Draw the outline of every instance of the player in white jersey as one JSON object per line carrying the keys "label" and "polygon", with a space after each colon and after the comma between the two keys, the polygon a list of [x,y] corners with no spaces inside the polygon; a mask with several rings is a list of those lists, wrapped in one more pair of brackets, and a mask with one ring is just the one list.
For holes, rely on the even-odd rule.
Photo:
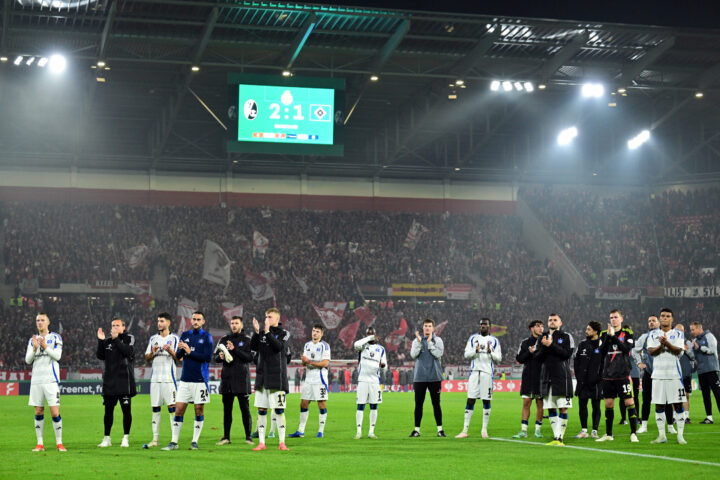
{"label": "player in white jersey", "polygon": [[365,405],[370,403],[369,426],[368,438],[375,439],[374,429],[377,421],[377,407],[382,401],[382,389],[379,370],[387,370],[387,361],[385,349],[377,343],[378,338],[374,329],[370,326],[366,331],[366,337],[355,342],[354,347],[359,353],[359,358],[357,392],[357,406],[356,417],[357,431],[355,439],[360,439],[362,435],[362,427]]}
{"label": "player in white jersey", "polygon": [[66,450],[62,443],[62,422],[59,410],[60,401],[59,380],[60,372],[58,362],[62,354],[63,341],[60,335],[49,331],[50,320],[46,313],[39,313],[36,317],[36,323],[38,334],[31,337],[28,343],[25,359],[27,364],[32,364],[32,374],[29,400],[28,405],[35,407],[35,428],[37,439],[37,445],[32,451],[44,451],[44,404],[46,400],[51,413],[58,451],[65,452]]}
{"label": "player in white jersey", "polygon": [[314,324],[312,331],[312,340],[305,344],[301,360],[306,369],[306,377],[301,388],[300,418],[298,430],[288,437],[295,438],[304,437],[304,433],[309,414],[308,408],[311,401],[317,401],[319,410],[319,425],[317,438],[323,438],[327,415],[326,403],[329,391],[328,380],[328,367],[331,357],[330,346],[322,339],[325,328],[322,324]]}
{"label": "player in white jersey", "polygon": [[142,446],[146,448],[158,446],[159,432],[161,417],[161,408],[164,402],[167,406],[171,424],[175,414],[175,406],[177,394],[176,369],[176,352],[179,342],[179,336],[170,333],[171,317],[169,313],[162,312],[158,315],[157,320],[158,333],[150,337],[145,354],[145,360],[152,363],[150,395],[152,411],[152,426],[153,440],[149,443]]}
{"label": "player in white jersey", "polygon": [[469,427],[474,410],[476,399],[480,398],[483,403],[483,420],[481,434],[482,438],[488,438],[487,428],[490,415],[493,384],[494,365],[502,359],[501,347],[498,339],[490,334],[491,322],[489,318],[482,318],[480,322],[480,333],[471,335],[465,347],[464,358],[472,360],[470,369],[471,373],[467,387],[468,397],[464,417],[464,424],[462,432],[455,438],[467,438]]}
{"label": "player in white jersey", "polygon": [[672,404],[675,412],[674,417],[677,433],[677,442],[682,445],[687,443],[683,436],[685,420],[683,404],[686,400],[685,390],[683,385],[681,368],[679,358],[684,351],[684,334],[673,327],[673,312],[668,308],[662,308],[659,319],[660,328],[652,331],[648,334],[647,345],[648,353],[654,357],[652,377],[652,402],[656,407],[656,422],[660,436],[651,442],[655,444],[667,442],[665,431],[665,416],[664,409],[666,404]]}

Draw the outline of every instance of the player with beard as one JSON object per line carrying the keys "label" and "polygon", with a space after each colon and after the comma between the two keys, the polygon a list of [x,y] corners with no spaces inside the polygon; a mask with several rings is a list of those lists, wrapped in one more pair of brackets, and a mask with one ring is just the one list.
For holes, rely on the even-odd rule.
{"label": "player with beard", "polygon": [[[602,328],[599,322],[591,321],[586,328],[586,339],[579,344],[574,362],[574,371],[577,382],[576,387],[576,395],[579,401],[579,416],[582,430],[573,438],[579,439],[591,437],[598,438],[597,431],[600,419],[601,379],[602,356],[600,352],[600,342],[599,335]],[[588,435],[588,400],[592,407],[592,430]]]}
{"label": "player with beard", "polygon": [[566,332],[561,330],[562,320],[558,314],[552,312],[548,317],[549,331],[543,334],[537,349],[534,354],[542,363],[541,368],[541,391],[543,395],[543,406],[547,410],[553,434],[553,440],[547,445],[564,446],[564,437],[568,420],[567,410],[572,407],[573,388],[572,381],[572,375],[569,364],[574,348],[574,339]]}

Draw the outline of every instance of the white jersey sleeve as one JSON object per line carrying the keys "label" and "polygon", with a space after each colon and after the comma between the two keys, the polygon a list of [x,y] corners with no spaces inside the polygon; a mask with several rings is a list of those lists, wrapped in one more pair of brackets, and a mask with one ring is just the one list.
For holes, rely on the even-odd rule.
{"label": "white jersey sleeve", "polygon": [[63,342],[62,337],[58,334],[51,332],[44,336],[47,348],[38,347],[37,351],[33,352],[32,339],[28,340],[28,349],[26,355],[26,361],[33,364],[32,371],[31,384],[38,384],[59,383],[59,379],[60,371],[58,362],[62,354]]}
{"label": "white jersey sleeve", "polygon": [[[502,357],[501,348],[500,344],[497,338],[491,335],[484,336],[477,334],[473,334],[469,339],[465,349],[465,357],[472,359],[470,371],[481,371],[492,375],[494,372],[494,365],[500,361]],[[479,345],[481,351],[476,351]],[[491,350],[488,353],[488,344]]]}
{"label": "white jersey sleeve", "polygon": [[379,375],[379,370],[387,367],[387,364],[385,348],[377,344],[368,344],[370,343],[364,345],[363,349],[360,354],[360,361],[358,369],[358,382],[365,382],[377,384],[381,383]]}
{"label": "white jersey sleeve", "polygon": [[164,337],[158,334],[153,335],[150,339],[146,350],[146,354],[151,353],[154,346],[159,347],[152,359],[152,365],[151,382],[160,383],[172,383],[176,384],[177,379],[175,362],[172,356],[168,352],[164,350],[164,345],[169,345],[173,351],[177,351],[179,342],[179,337],[172,333]]}
{"label": "white jersey sleeve", "polygon": [[[329,345],[324,340],[317,343],[310,341],[305,344],[302,354],[314,362],[332,359]],[[309,365],[307,367],[305,383],[310,384],[321,384],[327,386],[328,373],[326,368],[319,368]]]}
{"label": "white jersey sleeve", "polygon": [[[682,379],[682,372],[679,360],[680,355],[676,356],[665,348],[660,354],[654,356],[653,365],[652,379]],[[676,329],[672,329],[667,332],[663,332],[660,328],[648,333],[647,346],[648,350],[653,349],[661,345],[659,338],[666,336],[670,344],[684,350],[684,334]]]}

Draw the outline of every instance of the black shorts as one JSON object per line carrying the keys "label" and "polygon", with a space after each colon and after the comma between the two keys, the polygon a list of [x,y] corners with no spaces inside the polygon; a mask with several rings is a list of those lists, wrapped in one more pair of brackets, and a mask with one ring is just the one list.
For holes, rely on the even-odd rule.
{"label": "black shorts", "polygon": [[630,377],[622,379],[603,379],[602,386],[603,398],[616,398],[626,399],[633,398],[633,386]]}
{"label": "black shorts", "polygon": [[692,376],[686,376],[688,377],[683,377],[682,382],[687,396],[688,395],[692,393]]}

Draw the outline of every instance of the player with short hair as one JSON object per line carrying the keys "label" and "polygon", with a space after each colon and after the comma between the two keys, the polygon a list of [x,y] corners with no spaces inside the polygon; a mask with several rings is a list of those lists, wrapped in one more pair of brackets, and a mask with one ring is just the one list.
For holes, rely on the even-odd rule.
{"label": "player with short hair", "polygon": [[355,439],[360,439],[362,435],[362,427],[365,405],[370,403],[369,426],[368,438],[375,439],[377,438],[374,432],[378,413],[377,406],[382,403],[382,386],[380,380],[380,370],[387,369],[386,349],[377,343],[379,339],[373,327],[367,327],[366,336],[354,343],[354,349],[359,352],[358,357],[359,364],[357,370],[358,374],[356,398],[357,403],[356,420],[357,430]]}
{"label": "player with short hair", "polygon": [[[574,369],[576,380],[576,392],[579,402],[579,414],[581,426],[581,431],[573,438],[580,439],[591,437],[597,439],[598,435],[597,431],[601,414],[600,410],[601,386],[601,370],[603,359],[600,349],[600,342],[599,335],[603,329],[598,321],[590,321],[586,328],[586,339],[579,343],[574,362]],[[588,435],[588,401],[590,401],[592,409],[592,430]]]}
{"label": "player with short hair", "polygon": [[153,440],[142,447],[146,448],[158,446],[159,432],[161,417],[161,408],[163,404],[167,405],[171,426],[176,410],[177,387],[176,378],[176,364],[177,358],[176,353],[180,339],[177,335],[170,333],[171,317],[169,313],[163,312],[157,316],[157,323],[158,333],[150,337],[145,353],[145,361],[151,363],[152,367],[150,390],[150,396],[152,412],[152,428]]}
{"label": "player with short hair", "polygon": [[535,399],[536,405],[535,438],[542,438],[541,427],[542,427],[543,411],[542,397],[540,387],[540,380],[541,362],[534,355],[539,343],[544,327],[542,321],[538,320],[532,320],[528,325],[531,335],[520,344],[516,356],[516,361],[523,365],[520,394],[523,401],[521,417],[521,430],[511,438],[519,439],[528,437],[527,431],[530,412],[530,407],[533,399]]}
{"label": "player with short hair", "polygon": [[467,342],[464,353],[464,357],[471,360],[471,372],[468,383],[466,408],[465,409],[463,430],[454,438],[467,438],[470,423],[474,410],[476,399],[481,398],[483,405],[483,417],[481,433],[482,438],[488,438],[487,427],[489,423],[493,385],[494,365],[502,360],[501,346],[498,339],[490,334],[491,322],[489,318],[483,317],[480,322],[480,333],[471,335]]}
{"label": "player with short hair", "polygon": [[682,376],[679,358],[684,351],[684,334],[673,327],[673,311],[668,308],[663,308],[659,316],[660,328],[648,334],[647,348],[649,353],[654,357],[653,368],[652,402],[656,407],[656,422],[659,434],[657,438],[651,442],[655,444],[668,442],[665,431],[665,404],[672,404],[675,412],[674,416],[677,433],[677,442],[682,445],[687,443],[683,436],[684,430],[684,413],[683,404],[686,400],[685,390],[682,381]]}
{"label": "player with short hair", "polygon": [[305,344],[301,360],[306,369],[306,376],[301,388],[300,418],[298,430],[288,436],[292,438],[304,437],[305,428],[309,414],[308,408],[311,401],[317,401],[319,412],[319,424],[317,438],[323,438],[327,415],[326,402],[328,398],[329,389],[328,382],[328,367],[331,356],[330,348],[326,341],[322,341],[325,328],[322,324],[314,324],[312,330],[312,340]]}
{"label": "player with short hair", "polygon": [[636,433],[638,434],[647,433],[647,425],[650,413],[652,386],[653,357],[647,351],[647,343],[648,335],[659,327],[658,317],[653,314],[648,316],[648,332],[642,334],[637,340],[632,350],[632,353],[639,368],[642,372],[642,396],[641,423]]}
{"label": "player with short hair", "polygon": [[261,332],[259,322],[253,317],[253,327],[255,332],[251,340],[251,349],[257,352],[257,365],[255,387],[255,405],[258,409],[257,425],[259,444],[252,450],[257,451],[266,450],[265,433],[267,425],[267,409],[273,409],[277,415],[277,426],[279,441],[279,450],[289,450],[285,444],[286,422],[284,411],[286,407],[286,396],[289,391],[289,384],[287,374],[287,353],[286,346],[289,339],[289,332],[283,329],[280,323],[280,311],[276,308],[269,308],[265,314],[264,327]]}
{"label": "player with short hair", "polygon": [[706,418],[699,423],[706,424],[713,424],[711,391],[714,396],[718,409],[720,409],[720,381],[719,376],[720,366],[718,360],[718,345],[717,340],[713,334],[709,331],[703,330],[703,326],[701,322],[695,321],[690,326],[691,332],[694,337],[693,344],[693,350],[697,363],[698,380],[702,394],[706,414]]}
{"label": "player with short hair", "polygon": [[548,317],[548,323],[549,331],[542,335],[537,349],[534,354],[542,362],[541,369],[541,389],[543,396],[543,407],[548,410],[548,414],[554,439],[547,445],[564,446],[564,437],[568,420],[567,410],[572,407],[573,387],[569,361],[574,351],[574,340],[568,333],[562,330],[562,319],[557,313],[551,313]]}
{"label": "player with short hair", "polygon": [[28,405],[33,406],[35,410],[35,428],[37,443],[32,452],[44,451],[44,404],[46,400],[51,413],[56,442],[57,450],[65,453],[66,449],[62,443],[62,421],[59,411],[60,400],[59,379],[59,366],[58,362],[62,355],[63,341],[61,335],[49,331],[50,320],[46,312],[40,312],[35,320],[38,333],[30,338],[27,347],[25,358],[25,362],[32,365],[32,375]]}
{"label": "player with short hair", "polygon": [[434,333],[435,323],[433,319],[427,318],[423,320],[422,327],[423,332],[422,336],[416,330],[416,337],[411,346],[410,356],[415,360],[415,365],[413,377],[413,385],[415,401],[414,418],[415,426],[409,437],[420,437],[420,429],[426,392],[430,393],[437,430],[437,437],[446,437],[442,424],[442,410],[440,400],[442,388],[443,372],[440,360],[444,352],[443,340]]}
{"label": "player with short hair", "polygon": [[198,442],[204,423],[204,405],[210,402],[209,383],[209,363],[212,359],[213,345],[213,339],[209,332],[202,329],[205,322],[204,313],[196,310],[191,317],[191,329],[181,334],[176,355],[178,360],[184,359],[180,382],[178,386],[175,417],[172,424],[172,435],[171,442],[161,450],[177,450],[179,438],[183,424],[184,414],[189,403],[194,403],[195,420],[190,450],[199,450]]}
{"label": "player with short hair", "polygon": [[602,376],[602,387],[605,409],[606,433],[595,441],[600,442],[614,441],[613,428],[615,397],[619,398],[625,403],[631,431],[630,441],[634,443],[639,441],[636,434],[637,428],[637,416],[633,396],[633,385],[630,377],[631,367],[630,355],[634,344],[634,337],[631,329],[623,325],[623,315],[619,309],[613,309],[609,314],[609,321],[607,330],[602,332],[600,338],[600,352],[603,357]]}

